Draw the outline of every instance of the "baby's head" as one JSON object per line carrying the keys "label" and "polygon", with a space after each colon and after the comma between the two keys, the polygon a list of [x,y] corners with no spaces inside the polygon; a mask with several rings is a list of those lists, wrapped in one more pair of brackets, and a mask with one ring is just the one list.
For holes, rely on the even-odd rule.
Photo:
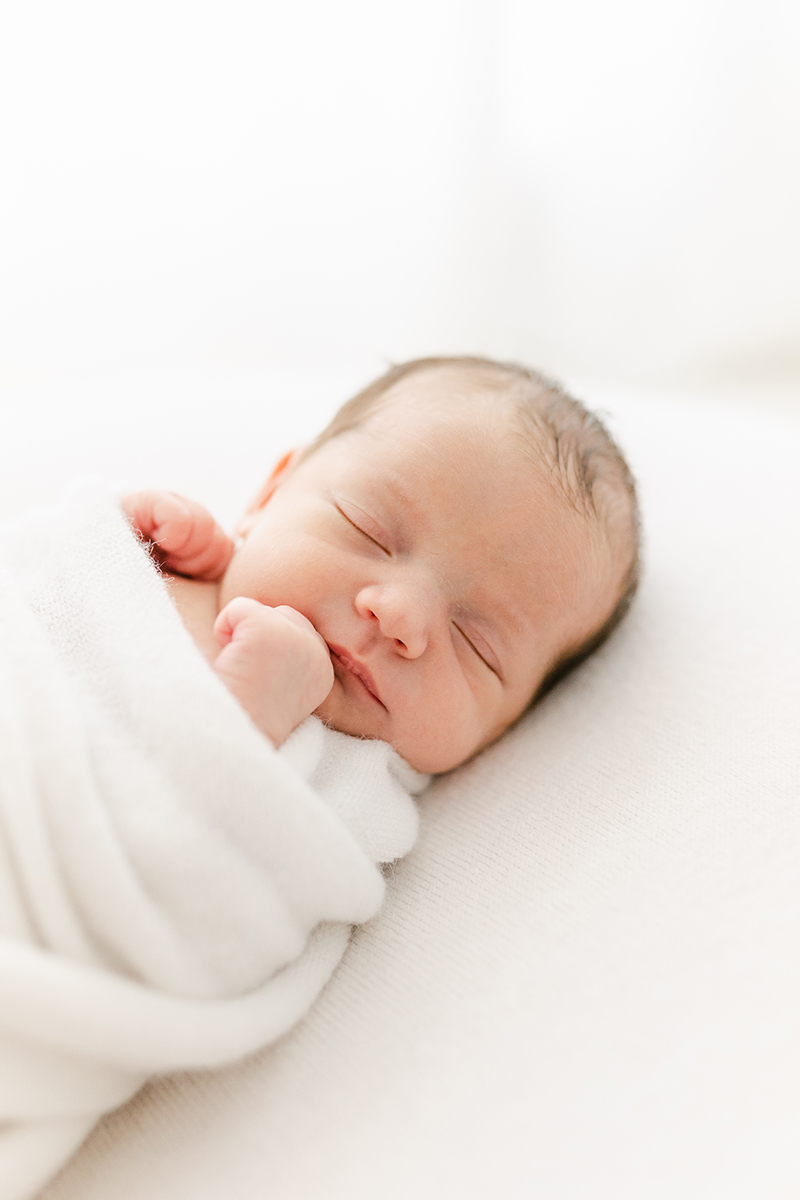
{"label": "baby's head", "polygon": [[239,594],[296,608],[310,620],[330,647],[336,680],[318,715],[343,732],[389,741],[418,770],[435,773],[451,769],[494,740],[556,681],[600,644],[624,615],[637,584],[638,528],[634,484],[624,460],[600,422],[554,384],[521,367],[472,358],[418,360],[394,368],[345,405],[311,446],[281,462],[239,528],[243,540],[222,583],[221,604]]}

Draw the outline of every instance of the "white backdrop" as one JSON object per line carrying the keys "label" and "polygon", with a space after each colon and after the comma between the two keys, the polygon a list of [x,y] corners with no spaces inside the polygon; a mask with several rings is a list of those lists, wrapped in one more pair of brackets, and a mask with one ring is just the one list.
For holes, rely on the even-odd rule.
{"label": "white backdrop", "polygon": [[140,0],[110,5],[99,0],[31,0],[3,8],[0,41],[0,388],[91,377],[347,365],[366,377],[386,359],[428,352],[471,350],[521,357],[561,373],[612,381],[800,392],[800,71],[800,8],[791,0],[683,0],[642,5],[631,0],[404,0],[404,4],[313,0]]}
{"label": "white backdrop", "polygon": [[[388,906],[314,1019],[283,1044],[284,1066],[244,1083],[185,1081],[185,1090],[112,1125],[57,1189],[72,1196],[228,1194],[237,1170],[253,1169],[251,1195],[263,1195],[273,1148],[290,1174],[307,1130],[375,1179],[374,1158],[356,1152],[398,1097],[412,1096],[382,1132],[418,1133],[440,1169],[439,1142],[461,1151],[459,1180],[479,1161],[514,1172],[514,1154],[496,1154],[520,1126],[497,1105],[487,1139],[485,1100],[533,1096],[533,1171],[558,1182],[608,1160],[681,1196],[722,1161],[734,1188],[746,1165],[776,1177],[797,1141],[793,1121],[797,975],[791,892],[795,818],[791,737],[796,558],[771,549],[796,543],[795,506],[786,503],[797,436],[735,413],[723,429],[722,409],[677,407],[666,426],[638,396],[640,387],[737,393],[800,405],[800,71],[800,18],[795,0],[605,0],[404,0],[402,6],[364,0],[112,0],[24,0],[0,19],[0,515],[54,495],[71,474],[88,469],[195,493],[229,521],[280,451],[311,433],[336,402],[389,358],[450,350],[514,355],[568,376],[595,380],[586,395],[610,409],[629,385],[618,426],[642,470],[650,553],[649,606],[620,635],[641,640],[638,658],[621,641],[575,682],[589,691],[553,693],[527,757],[528,726],[495,753],[511,753],[512,785],[491,797],[484,790],[497,756],[476,760],[471,793],[434,801],[422,857],[409,858]],[[529,1049],[473,1038],[483,998],[501,988]],[[455,971],[419,991],[397,952],[398,937],[411,960],[455,962]],[[465,903],[431,916],[443,882],[463,879]],[[535,955],[508,953],[500,975],[484,972],[517,932]],[[399,1002],[411,1016],[406,1038],[384,1037]],[[593,1097],[600,1097],[579,1154],[572,1135]],[[549,723],[573,695],[579,703],[557,739]],[[474,863],[491,874],[492,905],[474,885]],[[340,1084],[360,1056],[369,1066],[342,1098]],[[451,929],[480,917],[454,955]],[[544,801],[528,804],[533,777]]]}

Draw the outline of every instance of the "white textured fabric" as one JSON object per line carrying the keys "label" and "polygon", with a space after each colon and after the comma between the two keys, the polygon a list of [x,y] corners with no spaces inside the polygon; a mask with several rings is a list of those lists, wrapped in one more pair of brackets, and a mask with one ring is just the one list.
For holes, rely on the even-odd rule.
{"label": "white textured fabric", "polygon": [[611,411],[641,483],[646,531],[644,587],[629,620],[610,644],[496,746],[425,793],[420,841],[397,868],[380,915],[358,930],[332,980],[308,1017],[276,1046],[232,1068],[159,1081],[101,1124],[79,1155],[45,1193],[47,1200],[361,1200],[369,1198],[444,1200],[676,1200],[793,1200],[800,1190],[800,688],[800,427],[793,421],[715,405],[588,392],[587,399]]}
{"label": "white textured fabric", "polygon": [[108,490],[85,484],[54,508],[40,510],[0,528],[0,999],[0,1193],[5,1200],[32,1196],[102,1113],[127,1099],[149,1073],[231,1061],[283,1034],[308,1007],[341,957],[351,924],[371,918],[381,902],[385,884],[376,864],[393,861],[410,848],[419,822],[411,794],[425,783],[387,746],[338,735],[310,718],[277,753],[205,663],[181,623],[164,583]]}

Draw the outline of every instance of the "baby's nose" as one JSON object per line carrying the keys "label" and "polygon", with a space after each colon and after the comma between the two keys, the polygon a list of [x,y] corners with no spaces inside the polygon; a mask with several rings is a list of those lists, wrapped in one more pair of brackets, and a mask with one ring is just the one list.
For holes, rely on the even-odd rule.
{"label": "baby's nose", "polygon": [[361,615],[377,622],[381,634],[393,642],[398,652],[410,659],[419,657],[426,651],[430,638],[434,605],[430,596],[421,587],[395,586],[389,587],[375,586],[361,590],[356,600],[356,607]]}

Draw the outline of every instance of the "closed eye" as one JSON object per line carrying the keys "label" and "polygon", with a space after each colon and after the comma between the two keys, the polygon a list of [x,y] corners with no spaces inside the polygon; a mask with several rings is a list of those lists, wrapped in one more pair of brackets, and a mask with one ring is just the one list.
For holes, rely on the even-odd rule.
{"label": "closed eye", "polygon": [[496,676],[500,679],[501,677],[499,672],[477,647],[475,643],[464,631],[460,626],[454,625],[455,628],[480,661]]}
{"label": "closed eye", "polygon": [[335,508],[347,523],[360,534],[384,553],[389,555],[390,551],[379,538],[386,537],[364,512],[349,503],[346,511],[341,502],[334,502]]}

